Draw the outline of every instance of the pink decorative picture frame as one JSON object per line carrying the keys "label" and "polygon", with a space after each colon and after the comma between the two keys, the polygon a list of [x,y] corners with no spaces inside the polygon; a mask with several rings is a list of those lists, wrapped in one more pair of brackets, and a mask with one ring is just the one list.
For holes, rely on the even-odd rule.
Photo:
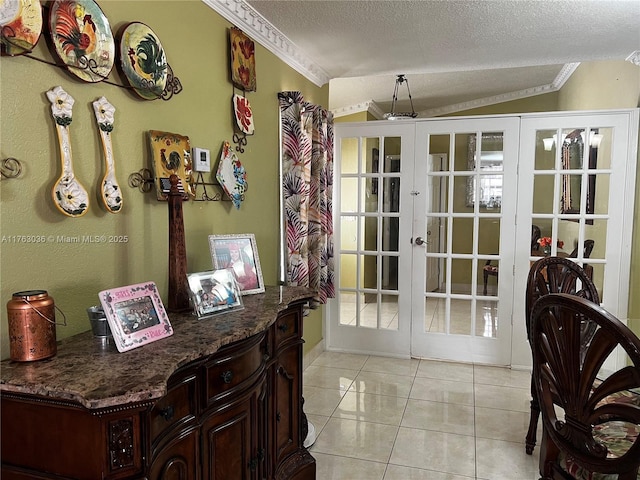
{"label": "pink decorative picture frame", "polygon": [[148,282],[106,290],[99,292],[99,298],[107,318],[117,348],[119,352],[127,351],[172,335],[173,329],[161,300],[154,282]]}

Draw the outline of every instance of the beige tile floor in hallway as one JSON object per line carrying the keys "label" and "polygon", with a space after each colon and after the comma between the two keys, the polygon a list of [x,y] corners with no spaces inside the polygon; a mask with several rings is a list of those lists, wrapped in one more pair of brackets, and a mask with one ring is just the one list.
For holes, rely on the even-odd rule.
{"label": "beige tile floor in hallway", "polygon": [[506,368],[425,360],[391,358],[330,352],[324,352],[304,370],[304,409],[316,432],[316,440],[310,450],[317,462],[317,480],[538,480],[538,445],[532,456],[526,455],[524,441],[529,419],[529,403],[530,373]]}

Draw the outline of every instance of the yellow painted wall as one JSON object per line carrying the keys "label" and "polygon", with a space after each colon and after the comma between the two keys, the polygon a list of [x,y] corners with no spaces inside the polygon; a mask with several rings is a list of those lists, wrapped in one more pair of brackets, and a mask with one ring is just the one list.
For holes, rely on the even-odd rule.
{"label": "yellow painted wall", "polygon": [[[0,158],[15,157],[25,165],[20,178],[0,181],[0,229],[1,331],[1,357],[8,357],[6,304],[13,292],[30,289],[46,289],[66,316],[68,325],[56,328],[59,339],[90,329],[85,309],[98,303],[97,293],[103,289],[151,280],[156,282],[166,303],[168,271],[168,204],[156,200],[154,191],[145,194],[126,185],[129,174],[151,165],[147,149],[146,131],[154,129],[190,136],[192,146],[210,149],[214,165],[223,141],[231,141],[233,132],[231,97],[234,91],[229,80],[228,39],[229,23],[199,0],[165,1],[161,2],[102,0],[100,4],[114,32],[130,21],[140,21],[150,26],[161,40],[174,74],[181,80],[183,91],[168,101],[142,101],[124,89],[104,82],[91,84],[79,81],[63,70],[26,57],[0,58]],[[254,112],[256,131],[239,157],[247,171],[249,190],[239,211],[228,202],[188,202],[183,207],[189,272],[212,269],[207,239],[209,234],[255,233],[265,285],[277,284],[279,201],[278,174],[279,152],[277,91],[300,90],[307,101],[328,106],[328,84],[320,89],[256,42],[257,91],[246,94]],[[55,129],[45,92],[59,84],[76,99],[70,131],[75,172],[89,192],[91,205],[87,214],[80,218],[68,218],[56,210],[51,199],[51,189],[60,172],[60,157]],[[103,172],[102,149],[91,102],[104,95],[116,108],[113,142],[118,178],[123,190],[124,205],[121,214],[108,214],[102,209],[95,195]],[[305,322],[306,350],[322,339],[322,318],[319,310],[312,312]],[[127,237],[126,242],[86,244],[57,241],[58,236],[83,236],[118,235]],[[43,37],[32,55],[52,62]],[[21,239],[44,237],[44,243],[24,243]],[[122,79],[114,70],[109,80],[122,85]]]}

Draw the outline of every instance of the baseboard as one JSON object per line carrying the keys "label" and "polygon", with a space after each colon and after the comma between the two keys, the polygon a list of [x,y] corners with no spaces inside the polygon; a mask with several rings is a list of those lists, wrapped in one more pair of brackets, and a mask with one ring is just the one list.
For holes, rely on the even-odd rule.
{"label": "baseboard", "polygon": [[304,355],[303,360],[303,371],[317,358],[325,351],[325,346],[324,339],[319,342],[310,350]]}

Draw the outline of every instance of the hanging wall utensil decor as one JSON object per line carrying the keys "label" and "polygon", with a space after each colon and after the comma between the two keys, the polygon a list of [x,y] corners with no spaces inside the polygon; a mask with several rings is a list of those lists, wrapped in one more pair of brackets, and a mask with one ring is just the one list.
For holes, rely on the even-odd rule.
{"label": "hanging wall utensil decor", "polygon": [[60,150],[62,167],[62,173],[54,185],[52,192],[54,203],[61,212],[70,217],[78,217],[83,215],[87,212],[89,204],[87,191],[75,177],[72,162],[72,154],[69,133],[69,126],[72,121],[72,110],[75,100],[59,86],[46,93],[51,105],[52,114],[56,124]]}
{"label": "hanging wall utensil decor", "polygon": [[93,106],[96,119],[99,128],[105,159],[105,173],[100,186],[100,192],[104,205],[109,212],[114,213],[118,213],[122,207],[122,191],[117,181],[115,174],[115,165],[112,146],[111,135],[114,125],[114,121],[115,107],[109,103],[105,97],[101,98],[93,102]]}

